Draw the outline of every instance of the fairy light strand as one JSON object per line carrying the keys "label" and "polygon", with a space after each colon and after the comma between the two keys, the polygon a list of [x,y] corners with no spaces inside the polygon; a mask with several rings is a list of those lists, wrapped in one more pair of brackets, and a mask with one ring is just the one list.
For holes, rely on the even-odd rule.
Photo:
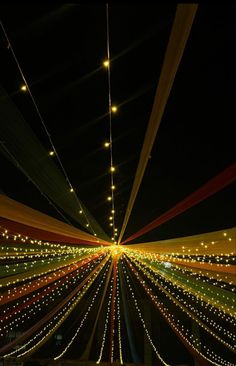
{"label": "fairy light strand", "polygon": [[115,241],[115,210],[114,191],[113,187],[115,187],[114,184],[114,178],[113,173],[115,169],[113,165],[113,148],[112,127],[112,108],[111,87],[111,83],[110,62],[110,41],[109,20],[109,6],[110,5],[106,4],[106,19],[107,41],[107,64],[108,88],[108,93],[109,123],[109,139],[110,161],[110,173],[111,195],[111,201],[112,229],[114,241]]}
{"label": "fairy light strand", "polygon": [[[90,227],[94,235],[96,233],[88,219],[88,218],[75,192],[71,183],[64,167],[57,151],[54,144],[50,134],[47,128],[43,118],[39,110],[38,106],[32,93],[28,83],[25,77],[21,67],[14,51],[4,26],[1,20],[0,19],[0,24],[8,44],[8,48],[11,52],[15,61],[22,78],[25,84],[26,89],[28,92],[38,115],[41,123],[49,140],[53,150],[51,151],[55,153],[55,154],[60,165],[66,180],[69,186],[69,191],[74,194],[74,196],[79,207],[78,213],[83,213],[83,214],[87,223],[86,226],[87,228]],[[30,180],[36,185],[37,189],[38,187],[33,181],[30,176]],[[63,215],[58,209],[57,210],[61,215]],[[44,196],[51,202],[45,194]],[[55,208],[57,207],[53,205],[54,209]],[[17,160],[17,165],[19,165],[18,162]],[[53,154],[48,153],[51,155]]]}
{"label": "fairy light strand", "polygon": [[75,333],[67,345],[64,349],[58,356],[54,357],[54,360],[56,360],[62,357],[68,350],[78,335],[88,316],[88,315],[92,308],[99,292],[107,274],[109,268],[108,266],[96,290],[94,295],[91,300],[90,304],[82,320],[81,320],[80,324]]}

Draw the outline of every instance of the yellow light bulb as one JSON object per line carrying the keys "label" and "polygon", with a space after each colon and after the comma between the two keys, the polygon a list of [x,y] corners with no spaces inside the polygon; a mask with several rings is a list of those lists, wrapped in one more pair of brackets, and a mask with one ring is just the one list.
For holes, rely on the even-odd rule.
{"label": "yellow light bulb", "polygon": [[112,211],[111,209],[111,213],[115,213],[115,212],[114,208]]}
{"label": "yellow light bulb", "polygon": [[110,143],[109,142],[105,142],[104,145],[104,147],[108,148],[110,145]]}
{"label": "yellow light bulb", "polygon": [[110,215],[109,220],[112,220],[114,218],[111,216]]}
{"label": "yellow light bulb", "polygon": [[116,106],[112,106],[111,109],[112,112],[115,113],[117,112],[117,107]]}
{"label": "yellow light bulb", "polygon": [[70,188],[70,192],[74,192],[74,189],[72,188]]}
{"label": "yellow light bulb", "polygon": [[56,153],[54,151],[50,151],[49,154],[51,156],[52,156]]}
{"label": "yellow light bulb", "polygon": [[27,89],[26,85],[22,85],[21,88],[22,91],[27,91]]}
{"label": "yellow light bulb", "polygon": [[110,223],[110,226],[113,226],[113,223]]}
{"label": "yellow light bulb", "polygon": [[110,169],[112,173],[113,172],[115,171],[115,167],[112,166]]}
{"label": "yellow light bulb", "polygon": [[103,63],[103,65],[107,68],[108,68],[110,63],[109,60],[105,60]]}
{"label": "yellow light bulb", "polygon": [[106,198],[108,199],[106,200],[111,201],[112,199],[112,197],[110,196]]}
{"label": "yellow light bulb", "polygon": [[113,191],[115,189],[115,185],[112,185],[111,188]]}

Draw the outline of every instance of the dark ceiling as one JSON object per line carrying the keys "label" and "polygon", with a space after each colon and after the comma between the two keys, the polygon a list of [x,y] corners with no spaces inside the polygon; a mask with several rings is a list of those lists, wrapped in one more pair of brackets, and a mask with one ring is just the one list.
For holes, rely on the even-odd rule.
{"label": "dark ceiling", "polygon": [[[110,207],[106,200],[110,184],[108,151],[103,148],[103,143],[109,136],[107,71],[101,64],[106,57],[106,13],[105,4],[67,4],[35,2],[21,3],[2,3],[0,9],[1,19],[22,69],[68,176],[79,197],[108,234],[111,235],[108,218]],[[129,236],[178,202],[234,162],[235,158],[235,66],[234,45],[236,41],[236,29],[235,25],[236,9],[235,3],[226,4],[200,4],[193,26],[173,87],[147,168],[125,236]],[[111,3],[109,7],[111,68],[111,84],[112,102],[118,106],[118,112],[112,117],[113,147],[113,158],[116,169],[114,177],[117,189],[115,193],[116,225],[120,230],[122,224],[154,98],[163,59],[176,9],[176,3],[144,3]],[[235,202],[232,185],[143,237],[139,241],[169,238],[228,228],[235,225]],[[28,94],[20,91],[23,80],[8,47],[2,31],[0,37],[1,67],[1,83],[45,147],[50,150],[50,144]],[[27,178],[1,155],[1,187],[4,193],[21,202],[58,218],[58,215]]]}

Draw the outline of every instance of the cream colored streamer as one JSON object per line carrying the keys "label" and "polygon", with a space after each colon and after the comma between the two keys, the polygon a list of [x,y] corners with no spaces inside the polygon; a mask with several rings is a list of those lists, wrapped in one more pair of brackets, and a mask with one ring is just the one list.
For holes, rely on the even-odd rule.
{"label": "cream colored streamer", "polygon": [[184,255],[228,255],[226,254],[235,255],[236,253],[236,227],[227,229],[214,232],[206,233],[190,236],[171,239],[158,241],[127,245],[124,245],[124,248],[133,249],[147,252],[151,253],[167,255],[177,254]]}
{"label": "cream colored streamer", "polygon": [[143,145],[133,185],[124,220],[120,234],[118,244],[121,242],[124,233],[143,177],[149,158],[155,139],[165,108],[170,92],[174,82],[175,76],[183,54],[191,29],[198,5],[196,4],[179,4],[177,7],[176,13],[169,40],[157,88],[152,110]]}
{"label": "cream colored streamer", "polygon": [[[47,231],[61,235],[82,240],[90,241],[95,242],[95,237],[83,231],[49,216],[31,208],[16,201],[4,195],[0,195],[0,217],[7,219],[26,225],[39,229]],[[105,241],[100,238],[100,243]]]}

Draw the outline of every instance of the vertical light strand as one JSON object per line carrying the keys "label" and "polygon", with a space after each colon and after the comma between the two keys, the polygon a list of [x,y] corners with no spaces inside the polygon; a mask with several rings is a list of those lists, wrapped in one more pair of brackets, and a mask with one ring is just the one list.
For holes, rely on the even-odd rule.
{"label": "vertical light strand", "polygon": [[111,302],[113,286],[113,279],[111,279],[110,291],[108,300],[106,316],[104,327],[104,329],[102,337],[102,342],[100,350],[99,357],[96,363],[97,364],[99,364],[101,361],[103,353],[105,343],[106,339],[106,336],[108,328],[109,318],[110,314]]}
{"label": "vertical light strand", "polygon": [[[120,306],[120,299],[119,282],[119,274],[120,273],[118,273],[117,278],[117,311],[118,329],[118,334],[119,350],[120,364],[123,365],[122,347],[122,341],[121,328],[121,324],[120,317],[121,319]],[[119,271],[119,267],[118,268],[118,272],[120,272]]]}
{"label": "vertical light strand", "polygon": [[109,21],[109,7],[107,3],[106,5],[106,19],[107,41],[107,65],[108,87],[108,93],[109,123],[109,138],[110,160],[110,178],[111,188],[110,186],[111,192],[111,211],[112,219],[111,221],[112,225],[112,229],[114,241],[115,241],[115,221],[114,217],[115,213],[114,194],[114,179],[113,174],[114,170],[113,163],[113,148],[112,143],[113,145],[112,132],[112,109],[111,88],[111,83],[110,62],[110,42]]}
{"label": "vertical light strand", "polygon": [[131,297],[133,300],[134,305],[138,314],[138,316],[141,322],[147,338],[154,351],[156,355],[163,365],[167,366],[171,366],[171,365],[164,361],[153,342],[146,325],[140,309],[138,305],[138,302],[134,294],[134,290],[131,285],[131,281],[130,283],[129,278],[126,271],[124,266],[123,268],[126,280],[127,286],[129,289]]}
{"label": "vertical light strand", "polygon": [[89,306],[84,316],[81,321],[79,326],[71,339],[68,343],[64,348],[64,349],[60,354],[53,358],[56,360],[60,358],[67,352],[71,345],[74,341],[78,335],[87,318],[90,311],[93,306],[98,294],[107,274],[109,268],[108,266],[104,274],[103,275],[102,280],[100,281],[98,286],[93,297]]}
{"label": "vertical light strand", "polygon": [[111,365],[113,363],[114,349],[114,343],[115,329],[116,309],[116,298],[117,292],[116,288],[117,284],[117,268],[118,258],[119,257],[115,256],[113,258],[113,282],[112,293],[111,304],[110,323],[110,356],[109,356]]}

